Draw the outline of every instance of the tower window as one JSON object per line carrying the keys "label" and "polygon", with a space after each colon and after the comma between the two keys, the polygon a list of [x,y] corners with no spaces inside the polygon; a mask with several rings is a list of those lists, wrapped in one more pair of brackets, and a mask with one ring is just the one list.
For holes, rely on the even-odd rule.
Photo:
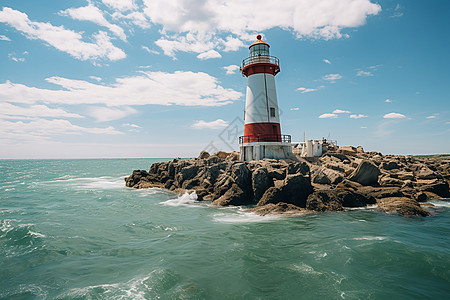
{"label": "tower window", "polygon": [[270,110],[270,117],[276,118],[275,117],[275,108],[271,107]]}

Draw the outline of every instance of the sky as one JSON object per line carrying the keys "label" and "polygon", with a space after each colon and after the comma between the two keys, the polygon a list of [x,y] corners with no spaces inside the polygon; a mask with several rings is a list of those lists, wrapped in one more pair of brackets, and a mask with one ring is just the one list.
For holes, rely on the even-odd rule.
{"label": "sky", "polygon": [[293,141],[327,138],[341,145],[363,146],[366,151],[378,151],[384,154],[423,154],[450,153],[450,0],[422,0],[283,0],[89,0],[2,0],[0,4],[0,159],[69,158],[196,157],[200,151],[238,150],[238,136],[243,134],[243,118],[247,79],[240,74],[239,67],[248,54],[248,47],[259,33],[270,46],[271,55],[279,57],[281,71],[276,78],[282,133],[291,135]]}

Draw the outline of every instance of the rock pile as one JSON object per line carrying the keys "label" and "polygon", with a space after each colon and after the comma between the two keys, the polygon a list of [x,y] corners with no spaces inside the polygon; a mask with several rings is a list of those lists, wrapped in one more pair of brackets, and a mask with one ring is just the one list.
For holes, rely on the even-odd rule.
{"label": "rock pile", "polygon": [[360,147],[356,148],[347,146],[326,153],[312,164],[300,158],[299,161],[266,159],[258,161],[238,162],[238,152],[227,153],[221,151],[211,155],[203,150],[198,157],[184,160],[178,159],[153,164],[148,172],[143,170],[135,170],[131,176],[125,178],[126,186],[136,188],[162,187],[180,193],[187,191],[195,191],[200,201],[211,201],[213,205],[223,206],[234,205],[257,205],[252,210],[256,213],[263,215],[270,213],[300,213],[332,211],[341,211],[348,207],[362,207],[372,204],[377,204],[379,210],[406,216],[426,216],[430,213],[420,205],[429,198],[450,198],[449,184],[450,178],[450,159],[421,158],[389,155],[384,156],[376,152],[366,152]]}

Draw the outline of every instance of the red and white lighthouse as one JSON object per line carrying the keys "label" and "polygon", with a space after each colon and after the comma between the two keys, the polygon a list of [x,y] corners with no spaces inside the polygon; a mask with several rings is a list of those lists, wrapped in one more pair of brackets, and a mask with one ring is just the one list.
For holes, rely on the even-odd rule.
{"label": "red and white lighthouse", "polygon": [[278,57],[270,56],[269,48],[269,44],[261,40],[261,35],[257,35],[257,41],[249,46],[250,56],[243,60],[241,69],[243,76],[247,76],[246,104],[244,118],[245,122],[244,129],[244,135],[239,138],[240,148],[240,157],[241,161],[259,160],[265,158],[273,158],[277,159],[292,158],[291,136],[287,135],[282,135],[281,131],[275,81],[275,76],[280,70]]}

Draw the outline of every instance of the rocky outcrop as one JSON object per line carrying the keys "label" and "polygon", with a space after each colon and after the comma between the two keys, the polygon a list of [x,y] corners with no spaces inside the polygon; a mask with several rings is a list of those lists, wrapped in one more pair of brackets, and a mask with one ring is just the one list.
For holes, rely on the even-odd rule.
{"label": "rocky outcrop", "polygon": [[306,162],[299,157],[299,161],[266,159],[258,161],[238,162],[239,153],[235,152],[229,153],[221,151],[211,155],[203,150],[197,158],[187,159],[178,159],[153,164],[148,171],[136,169],[125,181],[126,186],[136,188],[160,187],[179,193],[187,191],[195,191],[199,201],[209,201],[216,206],[241,205],[256,206],[250,210],[261,215],[270,214],[302,214],[310,212],[342,211],[350,207],[362,207],[376,203],[380,211],[407,216],[426,216],[430,214],[423,207],[427,199],[450,198],[449,182],[450,178],[450,156],[439,159],[386,155],[376,152],[365,152],[361,146],[356,148],[347,146],[329,151],[313,163]]}

